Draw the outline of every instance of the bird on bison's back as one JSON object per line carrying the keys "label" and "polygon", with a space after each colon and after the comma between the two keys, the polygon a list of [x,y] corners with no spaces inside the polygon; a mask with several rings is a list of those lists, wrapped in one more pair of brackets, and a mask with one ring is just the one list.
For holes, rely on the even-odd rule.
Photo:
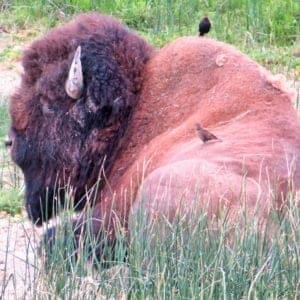
{"label": "bird on bison's back", "polygon": [[207,33],[208,33],[211,27],[211,24],[208,18],[209,17],[205,17],[200,21],[199,26],[199,36],[203,36]]}

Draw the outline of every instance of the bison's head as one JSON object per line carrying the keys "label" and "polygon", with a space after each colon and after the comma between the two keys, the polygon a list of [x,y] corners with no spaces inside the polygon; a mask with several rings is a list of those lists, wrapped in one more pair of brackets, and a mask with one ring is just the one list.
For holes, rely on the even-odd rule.
{"label": "bison's head", "polygon": [[102,172],[108,172],[120,145],[130,118],[132,108],[135,104],[142,80],[143,68],[151,51],[150,47],[140,38],[128,30],[115,19],[98,14],[82,15],[75,22],[53,31],[44,38],[33,43],[25,53],[23,59],[24,72],[20,89],[12,96],[10,110],[12,122],[9,135],[11,140],[11,157],[23,171],[26,185],[26,207],[29,216],[35,223],[40,224],[54,215],[57,202],[63,202],[67,186],[72,191],[75,209],[81,209],[87,200],[87,191],[97,183]]}

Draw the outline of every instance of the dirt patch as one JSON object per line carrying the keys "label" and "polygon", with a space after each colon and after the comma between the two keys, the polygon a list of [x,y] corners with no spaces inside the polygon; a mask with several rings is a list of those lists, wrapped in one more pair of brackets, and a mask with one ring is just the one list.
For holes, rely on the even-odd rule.
{"label": "dirt patch", "polygon": [[[35,228],[28,220],[25,214],[15,217],[10,216],[4,212],[0,212],[0,299],[27,299],[26,292],[32,288],[31,286],[37,273],[38,258],[35,250],[42,234],[42,229]],[[0,31],[0,105],[8,101],[10,96],[15,90],[20,83],[22,68],[18,57],[11,58],[6,56],[6,49],[13,49],[16,53],[21,52],[22,43],[15,46],[11,34],[7,34]],[[2,173],[7,175],[7,181],[10,181],[11,171],[9,159],[1,157]]]}
{"label": "dirt patch", "polygon": [[19,63],[18,63],[13,67],[9,67],[2,64],[2,66],[0,63],[0,81],[1,85],[0,92],[0,103],[1,105],[4,101],[8,101],[8,100],[10,96],[20,84],[20,77],[22,70],[22,69]]}
{"label": "dirt patch", "polygon": [[7,101],[9,97],[20,83],[20,76],[22,72],[22,68],[20,62],[21,53],[25,46],[27,42],[15,40],[16,34],[2,32],[0,31],[0,102]]}
{"label": "dirt patch", "polygon": [[[39,244],[43,229],[34,227],[32,223],[28,221],[27,217],[24,212],[22,216],[12,217],[5,213],[0,211],[0,299],[29,299],[32,297],[26,295],[28,291],[32,292],[34,280],[37,275],[38,257],[36,251],[37,245]],[[10,59],[0,55],[0,105],[8,102],[11,95],[20,84],[22,69],[19,58]],[[0,162],[2,167],[1,176],[4,177],[1,183],[8,187],[12,186],[12,179],[20,174],[16,171],[11,162],[6,156],[1,154]],[[25,44],[15,46],[10,34],[5,34],[0,31],[0,54],[8,48],[23,48]],[[22,175],[19,180],[20,184],[22,183]],[[21,53],[21,49],[18,51]]]}
{"label": "dirt patch", "polygon": [[40,241],[40,238],[42,234],[42,229],[34,227],[27,219],[25,215],[15,217],[11,217],[1,212],[0,217],[0,299],[26,299],[26,292],[32,293],[32,285],[35,281],[38,271],[37,267],[39,264],[36,249]]}

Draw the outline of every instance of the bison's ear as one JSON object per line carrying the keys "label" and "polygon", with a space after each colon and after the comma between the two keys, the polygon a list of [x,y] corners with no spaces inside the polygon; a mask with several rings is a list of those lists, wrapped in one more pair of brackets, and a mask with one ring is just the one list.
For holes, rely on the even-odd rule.
{"label": "bison's ear", "polygon": [[81,58],[81,48],[79,45],[75,53],[69,72],[67,80],[65,84],[65,88],[66,92],[71,98],[76,99],[80,98],[83,88],[83,78],[81,61],[80,56]]}

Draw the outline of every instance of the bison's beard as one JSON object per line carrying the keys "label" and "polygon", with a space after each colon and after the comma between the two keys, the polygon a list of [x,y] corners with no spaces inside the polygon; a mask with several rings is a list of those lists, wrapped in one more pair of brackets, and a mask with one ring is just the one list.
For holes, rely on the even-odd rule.
{"label": "bison's beard", "polygon": [[25,177],[26,189],[26,210],[30,219],[31,219],[33,223],[40,226],[45,222],[47,222],[53,217],[57,215],[62,209],[72,209],[75,211],[79,211],[83,209],[87,201],[91,201],[91,199],[95,199],[95,188],[89,190],[85,184],[81,186],[77,184],[73,185],[70,178],[65,182],[57,176],[50,184],[45,187],[45,181],[41,180],[37,177],[31,180]]}
{"label": "bison's beard", "polygon": [[65,197],[65,193],[63,189],[54,190],[53,188],[45,188],[40,191],[34,192],[26,185],[26,209],[28,216],[34,224],[41,226],[45,222],[46,222],[54,216],[60,208],[64,206]]}
{"label": "bison's beard", "polygon": [[[103,186],[104,180],[100,180],[104,172],[104,163],[99,158],[96,164],[91,161],[87,161],[84,159],[85,155],[83,155],[82,159],[78,165],[71,168],[71,173],[64,168],[60,171],[51,171],[49,166],[47,174],[38,174],[35,169],[24,172],[26,189],[25,200],[26,211],[33,223],[39,226],[48,221],[59,213],[62,209],[71,209],[75,211],[80,211],[88,204],[92,206],[98,198],[99,192]],[[87,155],[91,158],[93,155]],[[56,175],[51,176],[51,173]]]}
{"label": "bison's beard", "polygon": [[85,206],[88,200],[95,199],[93,189],[90,191],[86,191],[83,189],[73,189],[71,185],[64,187],[52,187],[40,188],[35,193],[30,184],[26,186],[26,209],[28,216],[33,223],[39,226],[48,221],[59,213],[62,209],[73,209],[74,211],[78,211],[82,210]]}

